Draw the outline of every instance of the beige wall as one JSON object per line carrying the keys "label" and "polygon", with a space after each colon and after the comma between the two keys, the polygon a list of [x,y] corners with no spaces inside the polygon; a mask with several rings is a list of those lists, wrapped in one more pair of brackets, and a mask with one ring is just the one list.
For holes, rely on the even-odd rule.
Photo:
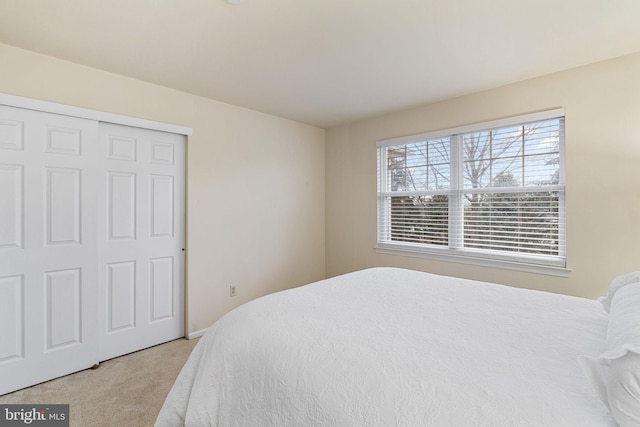
{"label": "beige wall", "polygon": [[[326,138],[326,214],[327,276],[334,275],[371,266],[395,266],[412,268],[431,272],[594,298],[605,293],[610,280],[617,275],[640,268],[640,96],[640,54],[624,57],[414,109],[329,129]],[[553,108],[564,107],[566,114],[567,230],[568,265],[573,271],[568,278],[563,278],[451,263],[378,254],[374,250],[376,239],[376,140],[442,129]]]}
{"label": "beige wall", "polygon": [[[640,268],[640,187],[640,79],[640,55],[632,55],[484,92],[326,130],[314,127],[112,74],[0,44],[0,92],[192,127],[195,131],[188,141],[188,330],[196,333],[236,306],[261,295],[324,278],[349,271],[376,265],[397,266],[588,297],[601,296],[613,276]],[[452,127],[552,108],[566,108],[568,259],[571,275],[563,278],[374,253],[376,235],[376,140]],[[231,283],[238,286],[238,296],[230,299],[227,288]]]}
{"label": "beige wall", "polygon": [[[188,328],[191,333],[207,328],[223,314],[241,303],[262,295],[323,278],[325,274],[324,217],[324,130],[261,113],[233,106],[0,44],[0,92],[192,127],[194,131],[187,144],[188,292]],[[234,299],[229,297],[229,284],[236,284],[238,294]]]}

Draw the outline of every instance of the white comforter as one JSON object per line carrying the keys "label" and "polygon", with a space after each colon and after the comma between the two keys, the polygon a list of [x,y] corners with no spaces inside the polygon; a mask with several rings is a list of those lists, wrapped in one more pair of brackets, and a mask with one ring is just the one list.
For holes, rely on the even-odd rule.
{"label": "white comforter", "polygon": [[257,299],[232,311],[212,326],[195,348],[161,410],[156,426],[284,427],[341,426],[496,426],[584,427],[616,425],[578,366],[577,355],[599,355],[603,352],[608,316],[597,301],[464,280],[393,268],[375,268],[352,273]]}

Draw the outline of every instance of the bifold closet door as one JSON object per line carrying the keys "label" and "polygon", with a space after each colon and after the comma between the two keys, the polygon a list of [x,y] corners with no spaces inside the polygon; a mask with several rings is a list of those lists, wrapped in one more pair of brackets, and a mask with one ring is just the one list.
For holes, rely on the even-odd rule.
{"label": "bifold closet door", "polygon": [[100,123],[100,189],[99,220],[104,226],[99,238],[101,250],[99,273],[100,293],[100,361],[184,336],[185,159],[186,136],[118,125]]}
{"label": "bifold closet door", "polygon": [[92,366],[98,358],[98,319],[95,314],[98,308],[98,224],[95,212],[99,187],[96,174],[98,123],[94,121],[4,106],[0,106],[0,394],[28,386]]}

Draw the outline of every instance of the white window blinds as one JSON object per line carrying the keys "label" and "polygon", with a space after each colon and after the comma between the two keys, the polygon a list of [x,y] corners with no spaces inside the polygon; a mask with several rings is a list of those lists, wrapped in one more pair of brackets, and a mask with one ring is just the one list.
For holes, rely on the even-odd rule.
{"label": "white window blinds", "polygon": [[564,119],[562,110],[549,112],[433,133],[378,142],[378,247],[403,248],[412,251],[447,251],[458,255],[566,267],[564,205]]}

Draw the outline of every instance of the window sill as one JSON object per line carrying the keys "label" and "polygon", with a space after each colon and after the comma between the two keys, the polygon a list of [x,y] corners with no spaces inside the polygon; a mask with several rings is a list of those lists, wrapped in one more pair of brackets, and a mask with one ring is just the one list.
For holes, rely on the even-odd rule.
{"label": "window sill", "polygon": [[485,267],[505,269],[560,277],[568,277],[571,272],[571,269],[559,266],[530,263],[520,260],[513,260],[484,257],[465,251],[457,252],[451,249],[411,248],[411,247],[382,244],[378,244],[375,248],[376,252],[381,254],[411,257],[429,259],[440,261],[473,265]]}

